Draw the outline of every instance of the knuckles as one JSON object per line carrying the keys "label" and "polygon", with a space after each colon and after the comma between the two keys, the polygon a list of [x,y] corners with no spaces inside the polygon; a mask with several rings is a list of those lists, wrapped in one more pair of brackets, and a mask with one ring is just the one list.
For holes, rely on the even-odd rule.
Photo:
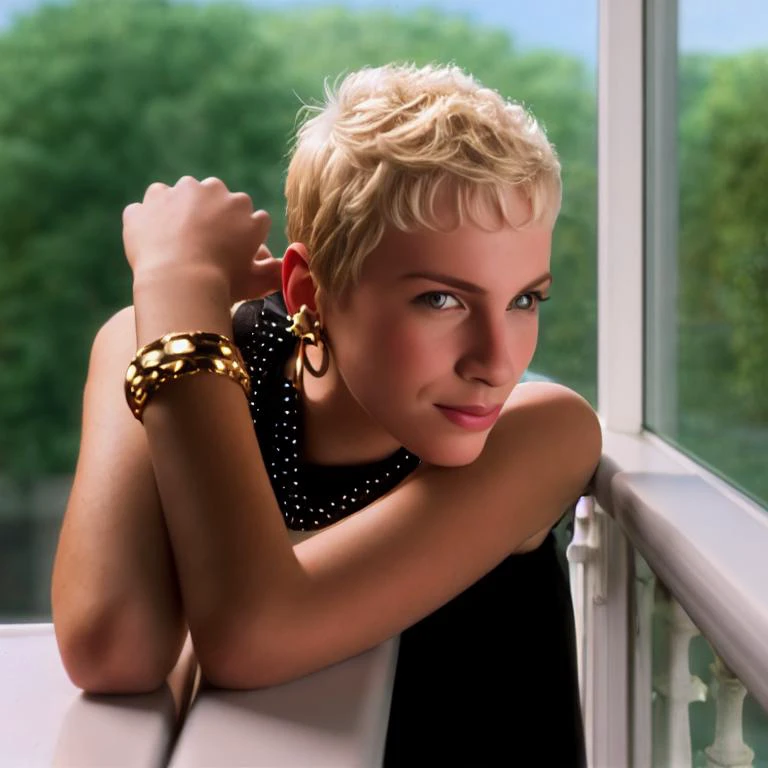
{"label": "knuckles", "polygon": [[216,177],[206,177],[200,184],[201,186],[206,187],[214,188],[223,189],[228,191],[226,184],[220,179]]}

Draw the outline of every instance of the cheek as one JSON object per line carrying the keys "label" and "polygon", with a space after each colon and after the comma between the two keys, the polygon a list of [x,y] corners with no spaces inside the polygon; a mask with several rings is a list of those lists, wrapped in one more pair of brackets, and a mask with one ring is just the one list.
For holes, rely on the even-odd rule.
{"label": "cheek", "polygon": [[401,327],[391,329],[391,332],[381,335],[378,345],[377,360],[378,373],[387,378],[397,379],[401,378],[410,380],[424,376],[434,355],[434,347],[424,335],[415,332],[413,328]]}
{"label": "cheek", "polygon": [[514,335],[512,354],[518,367],[526,368],[533,358],[536,349],[538,338],[538,317],[534,315],[519,324]]}
{"label": "cheek", "polygon": [[411,328],[396,325],[392,322],[379,324],[375,328],[358,326],[359,332],[351,335],[343,340],[344,353],[340,360],[345,380],[356,398],[367,408],[378,402],[378,409],[385,403],[397,401],[401,394],[408,393],[428,376],[431,346]]}

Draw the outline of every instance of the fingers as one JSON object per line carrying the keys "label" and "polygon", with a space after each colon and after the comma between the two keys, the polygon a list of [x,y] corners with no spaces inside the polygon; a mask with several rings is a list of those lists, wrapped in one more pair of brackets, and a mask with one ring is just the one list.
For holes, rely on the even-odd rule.
{"label": "fingers", "polygon": [[[255,236],[261,240],[265,240],[271,226],[271,219],[268,213],[263,210],[253,211],[253,203],[251,197],[243,192],[230,193],[224,181],[216,177],[207,177],[201,182],[191,175],[184,175],[173,185],[173,189],[188,187],[203,187],[211,191],[221,191],[229,195],[230,199],[250,215],[255,225]],[[169,185],[159,181],[151,184],[146,189],[142,203],[146,203],[155,198],[162,193],[172,189]],[[123,210],[123,220],[133,212],[133,206],[139,206],[139,203],[134,203]]]}
{"label": "fingers", "polygon": [[264,231],[265,237],[271,226],[271,218],[267,211],[260,209],[251,214],[252,219],[260,231]]}
{"label": "fingers", "polygon": [[257,242],[261,245],[266,241],[271,227],[271,218],[267,212],[263,210],[259,210],[251,214],[251,219],[254,225],[254,236]]}
{"label": "fingers", "polygon": [[122,216],[122,220],[124,225],[133,214],[141,207],[141,203],[135,202],[126,206],[123,210]]}
{"label": "fingers", "polygon": [[198,180],[194,177],[189,175],[185,175],[178,180],[174,186],[176,188],[183,186],[187,186],[191,184],[199,184]]}
{"label": "fingers", "polygon": [[150,199],[155,196],[159,193],[168,189],[169,188],[167,184],[160,182],[151,183],[145,192],[143,199],[143,202],[146,203]]}
{"label": "fingers", "polygon": [[249,215],[252,215],[253,209],[253,205],[251,197],[247,194],[242,192],[231,193],[231,198],[238,203],[242,205],[243,209],[247,211]]}
{"label": "fingers", "polygon": [[254,263],[276,261],[273,256],[270,250],[266,244],[263,244],[259,246],[256,254],[253,259]]}

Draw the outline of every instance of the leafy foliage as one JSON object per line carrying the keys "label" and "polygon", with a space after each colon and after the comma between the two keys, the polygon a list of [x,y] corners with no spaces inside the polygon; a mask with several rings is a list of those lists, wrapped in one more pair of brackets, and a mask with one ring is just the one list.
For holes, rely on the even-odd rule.
{"label": "leafy foliage", "polygon": [[[554,52],[522,53],[506,33],[426,8],[402,15],[384,11],[355,12],[339,7],[280,11],[230,4],[199,5],[167,0],[77,0],[44,7],[18,20],[0,35],[0,354],[0,465],[4,474],[24,480],[44,473],[71,472],[77,455],[81,394],[93,335],[110,314],[131,301],[130,273],[122,253],[120,211],[156,179],[171,183],[184,174],[221,177],[273,214],[272,250],[279,256],[285,244],[283,181],[297,108],[323,98],[323,83],[358,67],[396,61],[457,63],[506,96],[525,103],[543,123],[563,162],[564,204],[555,234],[553,301],[543,307],[541,337],[533,368],[596,399],[596,93],[592,76],[578,59]],[[720,407],[744,419],[765,420],[768,334],[768,202],[762,191],[768,182],[768,102],[764,97],[768,56],[758,53],[724,59],[683,57],[680,76],[680,237],[679,241],[681,364],[681,404],[688,413],[709,413]]]}
{"label": "leafy foliage", "polygon": [[564,160],[568,192],[558,235],[558,277],[565,287],[544,320],[539,368],[594,395],[594,223],[595,197],[593,88],[580,62],[554,54],[521,56],[507,35],[424,9],[405,17],[385,12],[355,13],[338,8],[278,13],[233,4],[197,5],[150,0],[115,3],[100,0],[76,0],[68,5],[51,5],[21,19],[0,38],[0,292],[0,353],[9,364],[0,369],[0,466],[17,478],[71,470],[78,451],[80,399],[92,337],[109,315],[131,301],[130,272],[122,255],[120,211],[156,179],[172,183],[182,175],[219,176],[274,214],[272,249],[279,254],[286,243],[279,233],[284,222],[283,180],[289,143],[299,102],[321,98],[323,79],[360,67],[394,61],[455,61],[493,87],[530,105],[548,129]]}
{"label": "leafy foliage", "polygon": [[120,211],[156,179],[173,184],[181,175],[220,176],[270,209],[282,206],[281,177],[286,132],[295,114],[295,99],[274,74],[284,55],[280,47],[267,42],[253,13],[242,7],[177,5],[161,0],[134,0],[124,3],[81,0],[67,6],[49,6],[21,20],[0,39],[0,274],[0,413],[0,466],[17,477],[72,469],[77,452],[80,399],[92,336],[111,313],[131,302],[131,274],[122,252]]}

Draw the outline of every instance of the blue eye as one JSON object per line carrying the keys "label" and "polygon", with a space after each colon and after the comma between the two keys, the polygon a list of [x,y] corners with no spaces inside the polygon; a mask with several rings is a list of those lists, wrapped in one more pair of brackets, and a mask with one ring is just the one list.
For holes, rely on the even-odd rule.
{"label": "blue eye", "polygon": [[549,297],[545,297],[539,292],[529,292],[519,295],[514,301],[515,308],[524,311],[534,311],[538,306],[542,302],[549,300]]}
{"label": "blue eye", "polygon": [[[423,305],[427,308],[438,311],[455,308],[450,306],[446,307],[446,299],[454,300],[458,307],[463,306],[453,294],[447,292],[431,291],[418,296],[415,300],[416,303]],[[540,303],[549,300],[549,297],[545,297],[539,292],[535,291],[524,293],[515,298],[510,308],[526,312],[531,312],[535,311]]]}
{"label": "blue eye", "polygon": [[436,303],[430,300],[435,297],[448,297],[458,302],[458,301],[452,294],[445,292],[436,292],[432,291],[421,295],[417,297],[416,301],[424,305],[429,309],[440,310],[445,309],[445,303]]}

